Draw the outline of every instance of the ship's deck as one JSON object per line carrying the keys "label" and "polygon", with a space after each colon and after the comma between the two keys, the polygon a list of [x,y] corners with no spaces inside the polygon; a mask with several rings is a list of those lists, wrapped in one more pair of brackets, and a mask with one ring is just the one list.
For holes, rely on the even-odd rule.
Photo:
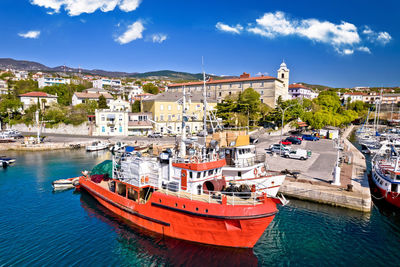
{"label": "ship's deck", "polygon": [[[218,192],[214,192],[209,194],[200,194],[202,195],[188,193],[183,191],[176,192],[165,189],[156,189],[156,192],[159,192],[163,194],[192,200],[200,201],[208,203],[220,204],[222,203],[221,198],[222,193]],[[253,192],[252,195],[247,199],[242,198],[238,196],[230,196],[226,195],[227,199],[227,205],[253,205],[260,204]],[[106,190],[110,190],[108,181],[102,181],[96,185],[98,185]],[[234,193],[237,194],[242,194],[240,193]]]}
{"label": "ship's deck", "polygon": [[[203,194],[199,195],[195,194],[191,194],[187,192],[182,191],[176,192],[164,189],[158,189],[157,191],[164,194],[182,198],[199,201],[210,203],[221,204],[221,200],[218,196],[218,191],[214,196],[211,194]],[[227,198],[227,204],[230,205],[253,205],[261,203],[257,200],[256,200],[252,192],[252,196],[248,199],[241,198],[237,196],[226,196]]]}

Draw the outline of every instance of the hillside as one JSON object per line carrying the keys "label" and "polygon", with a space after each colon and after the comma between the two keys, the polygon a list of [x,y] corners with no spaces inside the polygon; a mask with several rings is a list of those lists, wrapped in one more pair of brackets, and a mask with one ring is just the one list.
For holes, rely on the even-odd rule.
{"label": "hillside", "polygon": [[[0,69],[14,69],[30,71],[62,72],[74,73],[78,73],[80,71],[84,74],[98,75],[102,76],[113,77],[125,77],[153,79],[160,79],[179,81],[183,81],[202,80],[204,76],[200,73],[195,74],[184,72],[180,72],[169,70],[154,71],[142,73],[135,73],[137,72],[130,73],[118,71],[111,71],[95,69],[91,70],[87,69],[83,69],[73,68],[66,66],[49,67],[39,63],[31,61],[16,60],[9,58],[0,58]],[[210,75],[206,75],[212,77],[219,78],[218,76]]]}

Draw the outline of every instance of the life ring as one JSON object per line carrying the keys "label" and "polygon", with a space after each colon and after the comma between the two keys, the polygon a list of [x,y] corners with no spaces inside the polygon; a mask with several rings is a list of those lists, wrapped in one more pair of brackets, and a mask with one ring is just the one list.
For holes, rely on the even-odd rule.
{"label": "life ring", "polygon": [[199,161],[197,156],[193,156],[191,159],[191,162],[194,163],[198,163]]}
{"label": "life ring", "polygon": [[255,168],[254,171],[254,175],[257,176],[258,172],[257,168]]}

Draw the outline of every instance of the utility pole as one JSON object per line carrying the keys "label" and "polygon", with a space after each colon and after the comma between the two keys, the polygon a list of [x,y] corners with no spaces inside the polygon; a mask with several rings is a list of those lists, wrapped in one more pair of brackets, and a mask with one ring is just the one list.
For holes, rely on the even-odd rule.
{"label": "utility pole", "polygon": [[282,141],[283,133],[284,117],[285,111],[289,108],[295,105],[293,104],[288,106],[284,109],[283,109],[279,106],[277,107],[281,110],[282,114],[281,129],[280,141],[279,146],[280,144],[280,156],[282,156]]}

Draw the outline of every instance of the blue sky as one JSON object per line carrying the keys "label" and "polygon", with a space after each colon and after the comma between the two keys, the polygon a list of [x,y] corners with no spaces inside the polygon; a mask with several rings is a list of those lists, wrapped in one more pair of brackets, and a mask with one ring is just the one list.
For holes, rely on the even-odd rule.
{"label": "blue sky", "polygon": [[283,58],[291,71],[290,82],[304,82],[341,87],[364,86],[400,86],[400,29],[399,25],[400,3],[394,0],[368,1],[308,1],[252,1],[204,1],[178,0],[174,1],[156,0],[90,0],[0,0],[0,56],[36,61],[52,67],[65,64],[72,67],[92,68],[133,72],[141,72],[167,69],[191,72],[201,72],[201,56],[205,57],[206,72],[221,75],[238,75],[245,71],[255,75],[261,73],[276,76],[276,72]]}

